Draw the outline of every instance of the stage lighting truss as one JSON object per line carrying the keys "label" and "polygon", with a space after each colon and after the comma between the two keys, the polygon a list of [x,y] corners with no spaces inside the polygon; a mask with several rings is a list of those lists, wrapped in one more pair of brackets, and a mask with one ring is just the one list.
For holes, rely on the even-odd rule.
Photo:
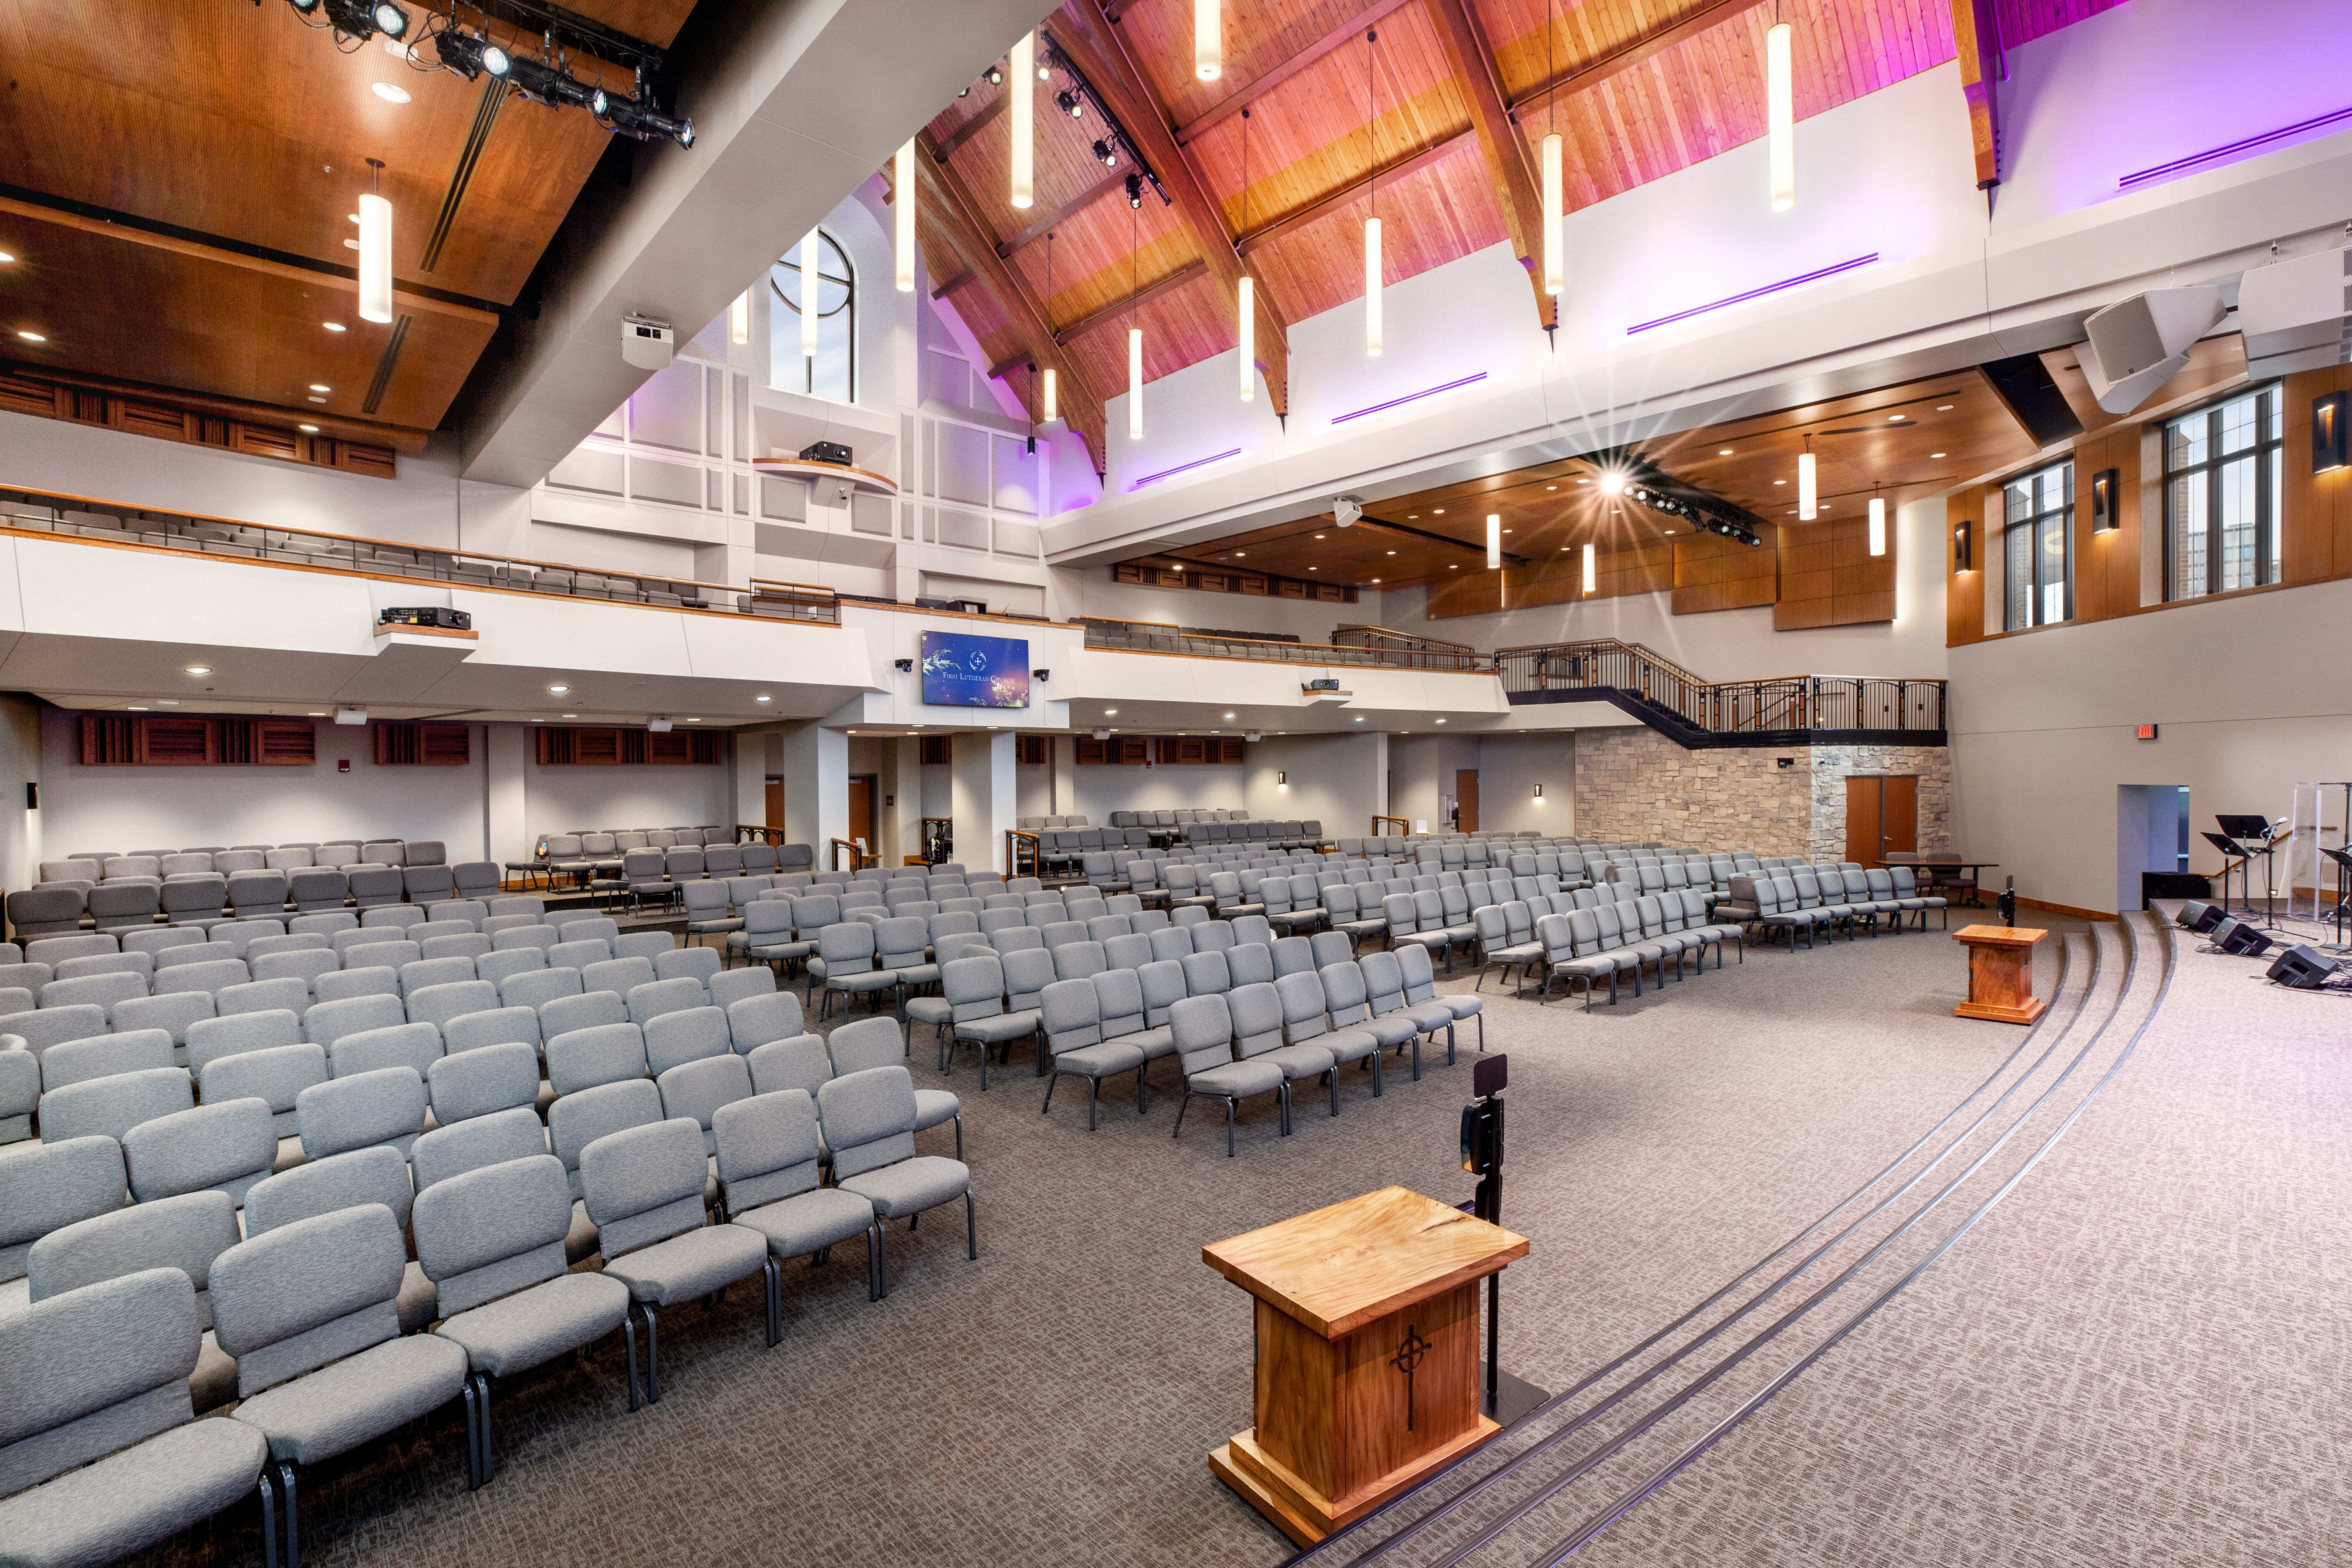
{"label": "stage lighting truss", "polygon": [[1083,121],[1089,112],[1097,117],[1101,132],[1091,139],[1090,155],[1108,171],[1129,167],[1126,184],[1130,206],[1140,206],[1140,184],[1147,182],[1164,205],[1173,205],[1160,178],[1126,132],[1118,119],[1081,74],[1057,48],[1050,34],[1041,29],[1037,35],[1036,56],[1040,80],[1059,73],[1067,84],[1055,95],[1054,103],[1060,114],[1073,121]]}
{"label": "stage lighting truss", "polygon": [[[394,0],[288,0],[308,26],[332,28],[338,47],[349,51],[378,35],[406,43],[406,63],[419,70],[446,70],[474,82],[486,75],[505,81],[520,95],[547,106],[585,108],[610,132],[643,141],[661,138],[690,148],[695,135],[691,120],[662,112],[647,79],[663,66],[663,54],[654,47],[543,0],[481,0],[463,7],[452,0],[437,0],[420,23]],[[627,93],[582,75],[602,75],[616,65],[632,72]],[[493,22],[509,37],[504,43],[492,34]]]}

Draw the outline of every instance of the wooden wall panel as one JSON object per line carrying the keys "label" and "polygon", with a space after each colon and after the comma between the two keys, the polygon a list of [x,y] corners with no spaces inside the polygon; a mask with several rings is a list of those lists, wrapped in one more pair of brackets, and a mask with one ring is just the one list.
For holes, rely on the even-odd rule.
{"label": "wooden wall panel", "polygon": [[307,720],[177,715],[139,716],[86,713],[79,723],[79,760],[83,766],[312,765],[316,763],[315,729]]}
{"label": "wooden wall panel", "polygon": [[1776,631],[1883,622],[1894,619],[1896,537],[1891,518],[1885,555],[1870,556],[1865,514],[1780,526],[1780,596],[1774,609]]}
{"label": "wooden wall panel", "polygon": [[[2119,426],[2084,438],[2076,447],[2076,505],[2069,547],[2074,563],[2074,605],[2076,620],[2098,620],[2135,612],[2139,606],[2143,515],[2152,515],[2161,527],[2161,485],[2143,486],[2140,426]],[[2117,527],[2104,534],[2094,531],[2092,495],[2094,476],[2111,468],[2116,471]]]}
{"label": "wooden wall panel", "polygon": [[1767,524],[1767,535],[1763,546],[1750,546],[1712,534],[1678,535],[1674,549],[1675,572],[1672,608],[1676,616],[1773,604],[1778,595],[1779,563],[1776,530]]}
{"label": "wooden wall panel", "polygon": [[[1948,498],[1944,551],[1947,572],[1947,647],[1958,647],[1983,640],[1983,619],[1987,574],[1983,511],[1984,486],[1957,491]],[[1972,552],[1968,570],[1957,569],[1958,539],[1962,529],[1967,529]]]}
{"label": "wooden wall panel", "polygon": [[2288,376],[2285,386],[2284,420],[2283,576],[2291,584],[2352,576],[2352,467],[2315,475],[2312,470],[2313,401],[2320,395],[2352,389],[2352,366],[2340,366]]}

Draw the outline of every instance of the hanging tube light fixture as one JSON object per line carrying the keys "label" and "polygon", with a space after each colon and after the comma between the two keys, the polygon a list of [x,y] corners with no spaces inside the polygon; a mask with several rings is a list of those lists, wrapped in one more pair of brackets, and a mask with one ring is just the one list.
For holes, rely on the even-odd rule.
{"label": "hanging tube light fixture", "polygon": [[[1556,298],[1565,290],[1563,161],[1564,150],[1563,139],[1552,126],[1556,96],[1547,98],[1546,111],[1547,132],[1540,143],[1543,289],[1546,294]],[[1547,4],[1547,84],[1553,79],[1551,63],[1554,17]]]}
{"label": "hanging tube light fixture", "polygon": [[[1254,401],[1255,364],[1254,280],[1248,271],[1246,256],[1243,257],[1243,272],[1238,284],[1237,318],[1238,399],[1245,404]],[[1242,121],[1243,205],[1241,234],[1247,235],[1249,194],[1248,125],[1250,111],[1246,107],[1241,110]]]}
{"label": "hanging tube light fixture", "polygon": [[1581,558],[1581,592],[1588,596],[1596,591],[1597,582],[1597,570],[1595,547],[1593,543],[1588,542],[1582,546]]}
{"label": "hanging tube light fixture", "polygon": [[[1042,424],[1052,425],[1058,421],[1058,395],[1056,368],[1049,363],[1043,371],[1042,406]],[[1056,346],[1051,323],[1052,300],[1052,250],[1054,233],[1049,229],[1046,237],[1045,284],[1043,303],[1045,319],[1047,347],[1049,351]]]}
{"label": "hanging tube light fixture", "polygon": [[1381,291],[1383,269],[1381,257],[1381,225],[1377,214],[1377,177],[1379,156],[1375,65],[1376,29],[1367,31],[1368,105],[1372,156],[1372,176],[1368,190],[1369,215],[1364,225],[1364,247],[1366,354],[1376,358],[1383,353],[1383,331]]}
{"label": "hanging tube light fixture", "polygon": [[896,289],[900,292],[915,291],[917,262],[915,165],[916,143],[911,138],[897,152],[895,167]]}
{"label": "hanging tube light fixture", "polygon": [[1222,35],[1219,0],[1194,0],[1194,68],[1198,79],[1210,80],[1220,77],[1222,70]]}
{"label": "hanging tube light fixture", "polygon": [[818,353],[820,294],[819,266],[821,245],[819,231],[813,229],[804,237],[801,246],[800,281],[801,346],[804,356],[813,359]]}
{"label": "hanging tube light fixture", "polygon": [[1034,187],[1034,100],[1036,86],[1034,61],[1035,36],[1034,31],[1024,35],[1012,48],[1010,79],[1007,84],[1010,116],[1010,205],[1018,210],[1033,206]]}
{"label": "hanging tube light fixture", "polygon": [[1486,565],[1489,570],[1500,569],[1501,563],[1501,521],[1498,514],[1488,514],[1486,519]]}
{"label": "hanging tube light fixture", "polygon": [[[358,315],[369,322],[388,323],[394,321],[392,268],[392,205],[373,188],[359,197],[360,241]],[[373,171],[372,184],[380,180],[383,161],[372,158],[365,160]]]}
{"label": "hanging tube light fixture", "polygon": [[730,308],[730,342],[740,346],[750,342],[751,299],[749,289],[736,297]]}
{"label": "hanging tube light fixture", "polygon": [[1816,460],[1810,449],[1810,439],[1808,436],[1806,448],[1800,456],[1798,474],[1799,481],[1798,510],[1801,521],[1813,521],[1817,510],[1817,489]]}
{"label": "hanging tube light fixture", "polygon": [[1874,493],[1868,502],[1868,553],[1873,557],[1883,557],[1886,552],[1886,518],[1885,502],[1881,496]]}
{"label": "hanging tube light fixture", "polygon": [[1793,99],[1791,47],[1792,28],[1788,22],[1776,22],[1767,33],[1767,106],[1771,210],[1787,211],[1794,205]]}
{"label": "hanging tube light fixture", "polygon": [[1138,316],[1137,258],[1139,252],[1138,208],[1131,207],[1130,276],[1130,324],[1128,347],[1129,367],[1129,433],[1130,440],[1140,440],[1143,437],[1142,393],[1143,389],[1143,339]]}

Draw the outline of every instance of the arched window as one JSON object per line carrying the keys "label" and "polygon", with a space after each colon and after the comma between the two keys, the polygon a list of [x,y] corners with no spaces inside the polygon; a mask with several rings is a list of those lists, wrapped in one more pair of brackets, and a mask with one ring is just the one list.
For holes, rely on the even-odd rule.
{"label": "arched window", "polygon": [[817,321],[816,353],[805,353],[802,315],[805,295],[801,264],[802,249],[798,246],[771,267],[771,374],[772,385],[844,403],[855,401],[855,277],[845,253],[829,234],[819,231],[819,263],[814,292]]}

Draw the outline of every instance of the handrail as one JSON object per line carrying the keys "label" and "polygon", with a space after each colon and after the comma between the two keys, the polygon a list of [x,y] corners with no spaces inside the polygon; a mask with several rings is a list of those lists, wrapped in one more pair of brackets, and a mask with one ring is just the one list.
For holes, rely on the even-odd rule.
{"label": "handrail", "polygon": [[[1363,666],[1478,673],[1486,668],[1487,661],[1476,653],[1429,652],[1360,646],[1264,640],[1231,635],[1202,637],[1173,628],[1147,634],[1115,632],[1093,617],[1084,626],[1085,646],[1091,649],[1189,655],[1319,666]],[[1130,626],[1155,626],[1157,623],[1124,623]]]}
{"label": "handrail", "polygon": [[952,858],[952,818],[925,816],[920,819],[921,858],[926,864],[940,864]]}
{"label": "handrail", "polygon": [[737,843],[762,841],[773,847],[782,847],[785,842],[784,829],[762,825],[736,824],[735,830]]}
{"label": "handrail", "polygon": [[845,847],[850,851],[852,862],[850,869],[855,871],[875,862],[875,858],[855,841],[835,837],[829,839],[830,869],[841,870],[840,860],[841,852]]}
{"label": "handrail", "polygon": [[[1004,831],[1005,846],[1005,875],[1009,878],[1021,875],[1042,875],[1042,845],[1039,834],[1028,830],[1008,829]],[[1021,843],[1026,840],[1029,861],[1027,870],[1023,868],[1020,858]]]}
{"label": "handrail", "polygon": [[1788,735],[1811,731],[1942,732],[1946,727],[1946,681],[1935,679],[1831,676],[1798,676],[1711,683],[1641,646],[1612,639],[1502,648],[1493,656],[1495,670],[1513,702],[1557,700],[1561,694],[1606,691],[1633,699],[1648,714],[1658,715],[1686,731],[1722,735]]}
{"label": "handrail", "polygon": [[[1410,836],[1410,821],[1407,817],[1381,815],[1373,815],[1370,819],[1373,837]],[[1396,835],[1391,835],[1388,833],[1384,824],[1396,824]]]}

